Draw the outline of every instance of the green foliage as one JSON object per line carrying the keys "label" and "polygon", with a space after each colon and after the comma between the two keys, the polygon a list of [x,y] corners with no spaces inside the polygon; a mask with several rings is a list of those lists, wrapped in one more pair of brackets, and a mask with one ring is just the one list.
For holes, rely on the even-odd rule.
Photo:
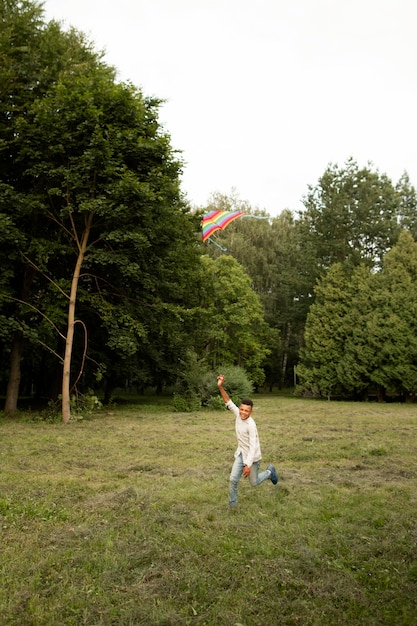
{"label": "green foliage", "polygon": [[351,307],[352,288],[350,282],[350,275],[342,264],[334,264],[316,287],[316,298],[310,309],[307,319],[305,331],[305,346],[301,352],[301,362],[297,368],[297,374],[301,382],[302,388],[306,389],[315,395],[321,395],[327,397],[340,394],[343,386],[340,382],[337,369],[342,359],[346,337],[346,332],[343,326],[344,321]]}
{"label": "green foliage", "polygon": [[81,415],[82,413],[91,414],[97,411],[102,408],[102,403],[93,390],[89,389],[86,394],[73,395],[71,401],[72,399],[72,404],[78,415]]}
{"label": "green foliage", "polygon": [[220,371],[215,372],[207,367],[204,363],[200,362],[192,358],[187,367],[182,370],[177,385],[177,391],[174,395],[174,406],[176,410],[185,410],[183,411],[196,410],[202,407],[207,407],[214,410],[224,408],[224,403],[219,395],[217,383],[217,375],[222,372],[226,379],[225,385],[231,398],[239,405],[242,398],[250,396],[253,391],[253,385],[244,369],[238,366],[223,366]]}
{"label": "green foliage", "polygon": [[269,346],[270,333],[264,318],[264,312],[259,298],[252,288],[251,280],[242,267],[232,256],[223,255],[214,260],[207,256],[202,256],[202,267],[204,279],[201,284],[200,305],[195,317],[194,350],[207,364],[210,369],[215,369],[219,363],[230,363],[244,368],[254,383],[261,385],[264,380],[263,364],[270,351]]}
{"label": "green foliage", "polygon": [[199,396],[191,390],[189,390],[182,393],[173,393],[173,407],[174,411],[179,412],[190,412],[199,411],[201,408],[201,400]]}
{"label": "green foliage", "polygon": [[212,395],[208,400],[206,404],[206,407],[210,410],[214,411],[223,410],[225,409],[225,405],[223,400],[220,396],[216,395]]}
{"label": "green foliage", "polygon": [[[219,372],[225,376],[225,381],[224,386],[232,400],[238,405],[241,403],[242,399],[250,397],[253,393],[254,389],[254,385],[243,368],[236,366],[224,366]],[[216,379],[216,392],[219,393],[217,387],[217,376]]]}
{"label": "green foliage", "polygon": [[[94,414],[96,414],[101,410],[103,406],[101,401],[92,389],[88,389],[86,393],[82,394],[80,393],[71,395],[71,413],[73,421],[81,420],[85,417],[90,417]],[[47,408],[41,410],[38,414],[34,412],[31,417],[31,420],[38,421],[38,420],[52,423],[59,422],[62,418],[60,408],[60,402],[61,398],[59,396],[58,401],[49,400]]]}
{"label": "green foliage", "polygon": [[417,347],[417,246],[410,233],[405,231],[401,233],[397,245],[385,256],[383,269],[379,277],[379,306],[374,308],[373,333],[373,347],[379,353],[378,365],[373,374],[373,380],[381,387],[408,400],[413,400],[417,395],[417,369],[416,365]]}
{"label": "green foliage", "polygon": [[382,271],[376,273],[362,265],[349,271],[341,264],[334,264],[317,286],[315,303],[311,307],[306,323],[305,344],[297,371],[302,388],[316,394],[325,396],[344,395],[365,397],[369,391],[376,391],[381,400],[386,393],[405,399],[414,399],[417,393],[417,369],[415,365],[417,353],[417,322],[415,313],[417,309],[417,246],[410,233],[404,231],[400,235],[398,242],[384,258]]}
{"label": "green foliage", "polygon": [[[400,228],[398,223],[401,219],[404,188],[400,194],[386,175],[371,170],[369,166],[360,168],[353,159],[349,159],[343,168],[333,164],[329,166],[315,187],[310,186],[309,191],[304,201],[305,209],[301,216],[306,241],[310,241],[321,269],[326,269],[336,262],[348,262],[354,265],[364,263],[371,267],[380,267],[384,253],[397,241]],[[407,184],[403,179],[403,188]]]}
{"label": "green foliage", "polygon": [[[182,164],[158,121],[160,100],[146,97],[131,85],[116,83],[114,70],[106,65],[75,32],[63,33],[56,24],[45,25],[38,10],[35,17],[28,14],[25,27],[30,34],[25,43],[31,54],[25,58],[30,64],[21,66],[22,90],[10,71],[10,81],[1,85],[0,104],[10,109],[0,121],[4,124],[6,141],[0,145],[0,169],[4,183],[0,188],[0,241],[4,240],[4,269],[0,284],[8,298],[1,313],[14,321],[29,354],[25,362],[35,369],[42,346],[59,356],[62,352],[61,338],[66,335],[68,298],[73,277],[77,276],[76,310],[86,332],[74,339],[72,379],[76,377],[84,359],[83,350],[87,339],[88,351],[84,376],[84,389],[92,383],[97,362],[105,367],[107,389],[133,377],[140,384],[174,380],[177,364],[189,347],[184,319],[195,304],[196,285],[199,278],[199,253],[194,237],[194,225],[180,191],[179,180]],[[0,52],[12,62],[10,45],[29,5],[10,1],[4,20],[10,28],[0,43]],[[8,351],[15,340],[11,332],[0,337]],[[85,256],[80,256],[81,242],[86,242]],[[80,277],[74,263],[77,258],[81,261]],[[36,91],[31,88],[35,74],[38,78]],[[50,388],[43,394],[52,395]]]}
{"label": "green foliage", "polygon": [[178,374],[177,388],[182,393],[191,393],[196,395],[199,397],[202,404],[206,401],[210,394],[211,379],[213,375],[204,362],[199,361],[194,354],[190,354],[188,362],[184,363],[183,367]]}

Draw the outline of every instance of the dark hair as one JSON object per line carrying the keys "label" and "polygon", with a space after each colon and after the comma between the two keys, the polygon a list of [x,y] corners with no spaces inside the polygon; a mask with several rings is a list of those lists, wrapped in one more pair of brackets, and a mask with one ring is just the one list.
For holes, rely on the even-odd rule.
{"label": "dark hair", "polygon": [[253,401],[250,399],[246,398],[241,401],[241,404],[247,405],[253,408]]}

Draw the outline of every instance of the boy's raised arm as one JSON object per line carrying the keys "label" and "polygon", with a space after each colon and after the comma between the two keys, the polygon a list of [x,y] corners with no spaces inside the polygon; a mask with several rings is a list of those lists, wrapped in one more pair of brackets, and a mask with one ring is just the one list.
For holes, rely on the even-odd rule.
{"label": "boy's raised arm", "polygon": [[224,375],[220,374],[217,378],[217,382],[219,390],[219,391],[225,403],[229,402],[230,398],[223,386],[224,380]]}

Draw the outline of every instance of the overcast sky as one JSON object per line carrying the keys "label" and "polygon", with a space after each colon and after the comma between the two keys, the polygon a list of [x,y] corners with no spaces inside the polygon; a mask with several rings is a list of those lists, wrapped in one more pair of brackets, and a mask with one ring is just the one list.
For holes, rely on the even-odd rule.
{"label": "overcast sky", "polygon": [[55,19],[86,33],[97,49],[106,51],[105,61],[117,68],[119,80],[132,82],[147,95],[167,100],[160,112],[160,120],[171,137],[173,148],[181,150],[185,164],[182,187],[192,205],[204,206],[213,192],[230,194],[234,188],[241,199],[276,216],[285,208],[298,211],[309,185],[315,185],[329,163],[344,164],[351,155],[361,166],[370,163],[396,183],[403,172],[407,171],[413,184],[417,186],[417,2],[411,0],[44,0],[45,19]]}

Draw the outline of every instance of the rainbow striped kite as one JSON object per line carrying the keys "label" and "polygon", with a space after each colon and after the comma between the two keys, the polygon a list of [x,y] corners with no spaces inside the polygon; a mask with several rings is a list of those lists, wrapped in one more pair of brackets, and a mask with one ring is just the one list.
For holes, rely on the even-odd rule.
{"label": "rainbow striped kite", "polygon": [[205,242],[215,231],[224,229],[234,220],[242,216],[246,215],[244,212],[240,211],[213,210],[202,217],[202,241]]}

